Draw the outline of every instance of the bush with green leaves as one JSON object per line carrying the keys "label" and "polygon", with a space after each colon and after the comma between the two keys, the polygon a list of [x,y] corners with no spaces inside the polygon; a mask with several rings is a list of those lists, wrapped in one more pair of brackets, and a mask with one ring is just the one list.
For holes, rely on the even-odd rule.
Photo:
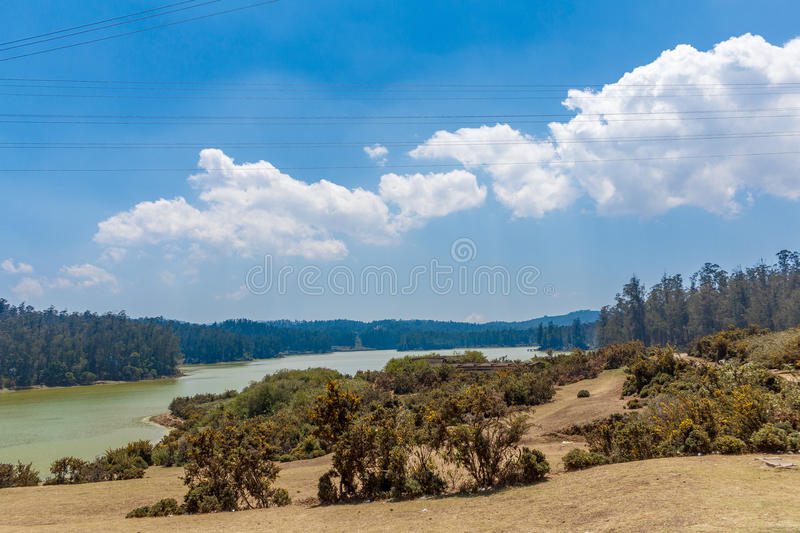
{"label": "bush with green leaves", "polygon": [[286,504],[286,494],[272,486],[281,469],[269,459],[272,452],[264,422],[258,419],[241,421],[231,421],[221,429],[206,428],[189,437],[189,460],[185,467],[184,483],[189,487],[185,502],[186,513],[198,513],[269,507]]}
{"label": "bush with green leaves", "polygon": [[495,382],[503,394],[504,400],[509,406],[514,405],[535,406],[551,401],[555,393],[555,387],[549,374],[538,369],[522,367],[519,371],[498,373]]}
{"label": "bush with green leaves", "polygon": [[589,391],[585,389],[581,389],[577,394],[577,398],[586,398],[590,397],[590,393]]}
{"label": "bush with green leaves", "polygon": [[162,517],[177,515],[185,514],[185,508],[183,505],[179,505],[174,498],[165,498],[151,505],[137,508],[127,514],[126,518]]}
{"label": "bush with green leaves", "polygon": [[514,484],[526,485],[539,482],[545,479],[550,470],[550,466],[544,454],[539,450],[522,447],[518,452],[510,467],[510,471],[507,477],[507,483]]}
{"label": "bush with green leaves", "polygon": [[746,452],[747,446],[745,442],[738,438],[728,435],[721,435],[714,440],[712,448],[717,452],[724,455],[738,455]]}
{"label": "bush with green leaves", "polygon": [[563,457],[562,461],[566,470],[571,471],[580,470],[605,464],[609,461],[605,456],[600,454],[578,448],[574,448]]}
{"label": "bush with green leaves", "polygon": [[0,489],[5,488],[35,486],[41,482],[38,471],[34,469],[31,463],[25,464],[18,462],[17,465],[0,463]]}
{"label": "bush with green leaves", "polygon": [[644,344],[639,340],[622,343],[611,344],[597,350],[598,355],[605,361],[604,369],[614,369],[621,368],[628,365],[637,359],[637,357],[644,355],[646,350]]}
{"label": "bush with green leaves", "polygon": [[628,375],[623,386],[623,396],[638,395],[644,397],[656,394],[666,385],[673,381],[675,377],[685,368],[686,364],[681,360],[675,357],[671,348],[654,347],[649,349],[645,355],[641,355],[629,364],[626,371]]}
{"label": "bush with green leaves", "polygon": [[779,453],[787,451],[789,444],[787,431],[775,424],[767,423],[752,435],[750,440],[751,444],[756,451],[771,453]]}

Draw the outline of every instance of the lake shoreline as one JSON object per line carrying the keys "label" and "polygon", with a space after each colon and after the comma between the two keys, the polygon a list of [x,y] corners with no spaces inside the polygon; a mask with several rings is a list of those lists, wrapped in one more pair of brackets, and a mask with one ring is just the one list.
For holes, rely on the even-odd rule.
{"label": "lake shoreline", "polygon": [[22,392],[26,391],[47,390],[72,389],[82,387],[91,387],[99,385],[114,385],[138,383],[145,383],[156,382],[164,380],[177,379],[186,375],[180,371],[172,376],[164,376],[148,379],[125,381],[127,380],[98,380],[87,384],[65,385],[53,386],[41,385],[35,385],[22,387],[6,388],[0,388],[0,394],[5,393]]}

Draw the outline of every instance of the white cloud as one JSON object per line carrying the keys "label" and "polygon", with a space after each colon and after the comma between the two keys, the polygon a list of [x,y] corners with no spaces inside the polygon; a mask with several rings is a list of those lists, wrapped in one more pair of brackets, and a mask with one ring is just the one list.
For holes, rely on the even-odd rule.
{"label": "white cloud", "polygon": [[420,226],[432,218],[442,217],[457,211],[477,207],[484,203],[487,191],[485,186],[479,186],[474,175],[468,172],[456,170],[446,173],[415,174],[403,176],[391,173],[382,176],[379,188],[381,198],[397,206],[400,210],[395,220],[395,225],[400,228]]}
{"label": "white cloud", "polygon": [[113,263],[119,263],[126,257],[127,253],[127,249],[123,248],[115,247],[110,247],[105,249],[101,255],[100,260]]}
{"label": "white cloud", "polygon": [[363,149],[370,159],[377,161],[379,165],[383,166],[386,162],[389,151],[388,148],[380,144],[375,144],[371,146],[364,146]]}
{"label": "white cloud", "polygon": [[[341,258],[348,253],[344,238],[351,238],[369,244],[391,243],[404,231],[424,224],[427,220],[479,205],[485,197],[485,189],[478,186],[474,175],[458,170],[448,173],[406,176],[387,175],[381,179],[380,194],[360,188],[350,189],[326,180],[308,184],[283,173],[266,161],[238,165],[220,150],[206,149],[201,152],[199,165],[206,172],[189,177],[190,183],[199,190],[199,198],[203,205],[196,207],[182,197],[144,202],[99,223],[95,241],[106,246],[129,246],[163,244],[187,241],[193,245],[205,245],[246,256],[258,253],[271,253],[321,259]],[[449,192],[460,199],[459,203],[448,203],[445,208],[434,209],[429,206],[431,199],[425,195],[435,195],[441,200],[443,186],[455,187]],[[415,208],[400,191],[401,187],[412,188],[422,196],[415,199],[424,208]]]}
{"label": "white cloud", "polygon": [[[438,131],[424,144],[411,151],[412,158],[454,158],[470,169],[481,168],[493,178],[493,190],[499,201],[511,210],[516,217],[541,216],[549,211],[569,205],[579,194],[571,179],[558,168],[550,163],[556,156],[556,151],[550,143],[539,142],[507,125],[498,125],[475,128],[463,128],[454,132]],[[508,162],[529,163],[525,165],[509,165]]]}
{"label": "white cloud", "polygon": [[710,154],[797,152],[797,136],[790,133],[800,130],[800,95],[795,84],[800,84],[800,38],[779,47],[759,37],[748,34],[721,42],[709,51],[699,51],[685,44],[662,53],[655,61],[637,68],[599,90],[570,90],[563,104],[577,115],[567,122],[549,124],[549,136],[537,139],[504,124],[438,132],[410,153],[418,159],[453,158],[469,169],[480,168],[492,177],[495,196],[517,216],[541,216],[553,210],[566,208],[585,194],[601,213],[656,215],[681,206],[695,206],[717,214],[736,214],[752,195],[760,193],[790,199],[800,198],[800,154],[709,158]]}
{"label": "white cloud", "polygon": [[233,301],[240,301],[244,299],[250,292],[246,285],[240,285],[239,288],[234,291],[228,292],[223,295],[222,298],[216,298],[221,299]]}
{"label": "white cloud", "polygon": [[117,290],[118,282],[114,275],[99,267],[91,264],[82,264],[62,267],[61,272],[73,279],[68,279],[60,278],[61,289],[71,286],[82,288],[89,288],[101,286],[107,287],[113,290]]}
{"label": "white cloud", "polygon": [[34,268],[30,264],[22,262],[15,263],[13,259],[9,258],[0,263],[0,268],[8,273],[14,274],[29,273],[33,272]]}
{"label": "white cloud", "polygon": [[479,324],[486,323],[487,319],[484,314],[478,313],[471,313],[465,317],[464,321],[468,323]]}
{"label": "white cloud", "polygon": [[161,281],[164,285],[171,286],[175,284],[177,278],[175,274],[168,271],[164,271],[160,273],[159,277]]}
{"label": "white cloud", "polygon": [[28,277],[24,277],[10,290],[20,299],[25,300],[42,296],[44,292],[41,282],[34,278]]}

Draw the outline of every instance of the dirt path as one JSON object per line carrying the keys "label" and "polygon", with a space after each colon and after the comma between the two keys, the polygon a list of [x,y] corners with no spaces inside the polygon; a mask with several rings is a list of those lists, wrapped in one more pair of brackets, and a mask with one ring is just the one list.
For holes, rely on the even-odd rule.
{"label": "dirt path", "polygon": [[[586,446],[581,437],[560,438],[551,434],[573,424],[583,424],[624,410],[625,400],[620,399],[625,376],[622,370],[605,371],[597,378],[570,384],[559,388],[552,402],[534,408],[529,420],[533,424],[521,443],[525,446],[537,448],[544,452],[550,462],[552,473],[563,472],[563,466],[560,461],[561,457],[573,448]],[[586,389],[591,395],[587,398],[577,398],[577,392]]]}

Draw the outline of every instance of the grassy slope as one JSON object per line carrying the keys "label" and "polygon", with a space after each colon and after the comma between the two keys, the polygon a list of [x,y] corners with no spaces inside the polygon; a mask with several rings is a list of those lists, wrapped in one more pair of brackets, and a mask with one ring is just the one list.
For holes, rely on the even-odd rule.
{"label": "grassy slope", "polygon": [[[326,507],[310,507],[301,501],[314,495],[317,477],[328,467],[328,457],[285,464],[279,484],[289,490],[296,503],[286,508],[211,515],[129,520],[123,518],[126,511],[165,496],[182,497],[181,469],[151,468],[143,480],[85,485],[0,490],[0,531],[38,530],[63,531],[149,531],[178,530],[209,531],[260,531],[274,529],[281,531],[518,531],[664,531],[797,530],[800,526],[800,493],[792,489],[800,480],[800,471],[776,471],[762,465],[751,456],[729,457],[714,456],[666,459],[605,466],[577,473],[559,473],[558,458],[574,446],[545,435],[567,424],[587,421],[620,409],[621,372],[605,372],[600,378],[563,387],[553,403],[540,407],[532,417],[536,425],[526,437],[526,444],[538,446],[547,453],[557,472],[546,482],[535,486],[510,489],[487,495]],[[589,399],[575,398],[581,387],[593,393]]]}

